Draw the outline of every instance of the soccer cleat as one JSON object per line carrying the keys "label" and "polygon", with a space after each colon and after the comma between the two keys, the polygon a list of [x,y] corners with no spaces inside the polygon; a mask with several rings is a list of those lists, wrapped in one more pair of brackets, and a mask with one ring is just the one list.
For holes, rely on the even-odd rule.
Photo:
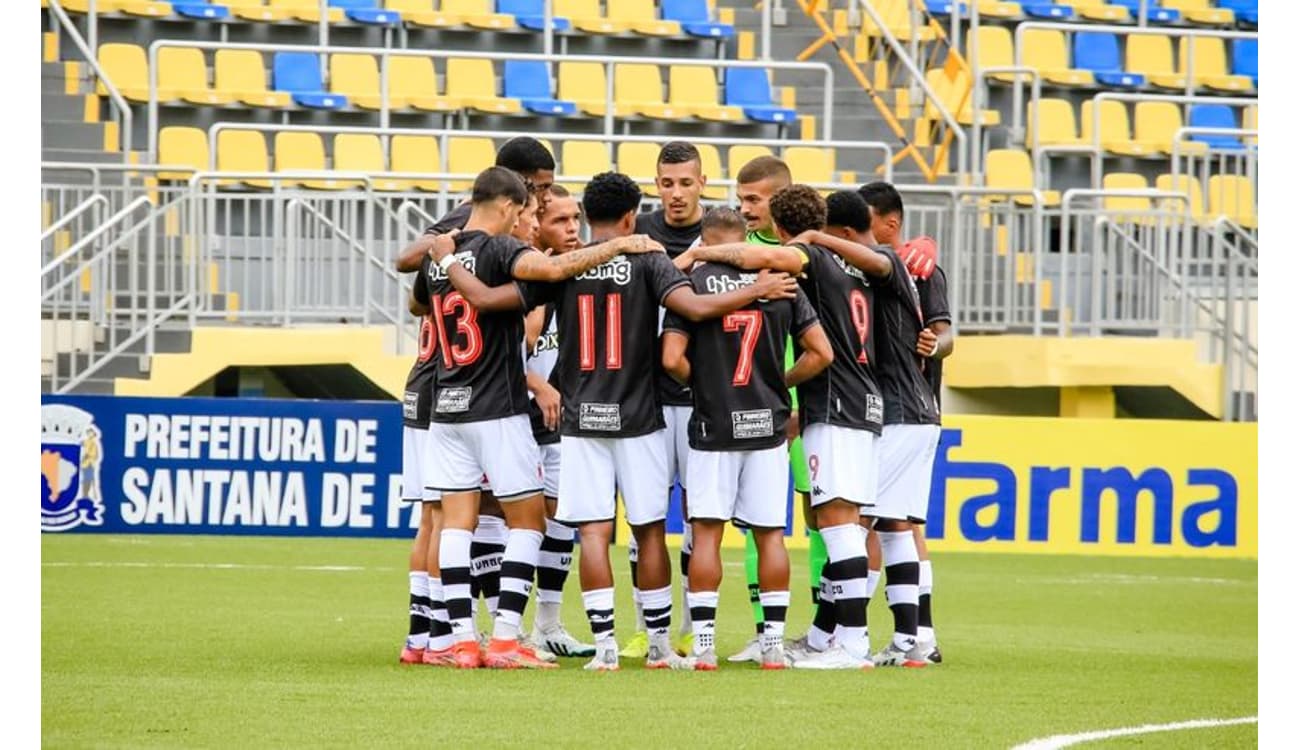
{"label": "soccer cleat", "polygon": [[694,640],[692,632],[686,631],[678,634],[673,643],[674,649],[680,656],[688,656],[693,650]]}
{"label": "soccer cleat", "polygon": [[629,658],[641,658],[647,655],[649,647],[648,633],[645,631],[638,631],[619,653],[619,656]]}
{"label": "soccer cleat", "polygon": [[741,651],[728,657],[726,661],[734,663],[740,663],[748,661],[759,663],[761,660],[761,647],[758,639],[756,636],[746,644],[745,648]]}
{"label": "soccer cleat", "polygon": [[520,644],[517,639],[492,639],[483,660],[483,665],[488,668],[497,669],[554,669],[556,665],[541,660],[533,650]]}
{"label": "soccer cleat", "polygon": [[710,648],[699,654],[694,655],[694,665],[693,667],[695,671],[716,671],[718,668],[718,660],[715,648]]}
{"label": "soccer cleat", "polygon": [[763,650],[761,654],[760,668],[764,670],[783,670],[787,668],[787,658],[782,646],[778,645],[773,647]]}
{"label": "soccer cleat", "polygon": [[593,659],[584,666],[584,670],[589,671],[619,671],[620,667],[619,662],[619,655],[617,651],[613,649],[606,650],[598,650]]}
{"label": "soccer cleat", "polygon": [[455,642],[451,649],[454,666],[463,669],[475,669],[483,666],[482,651],[477,641],[471,640]]}
{"label": "soccer cleat", "polygon": [[792,667],[799,669],[831,670],[848,669],[868,670],[875,667],[871,659],[856,656],[848,651],[841,645],[836,644],[822,652],[814,652],[794,662]]}
{"label": "soccer cleat", "polygon": [[557,655],[547,648],[545,645],[528,635],[521,634],[519,641],[522,646],[533,651],[537,658],[548,663],[553,663],[557,661]]}
{"label": "soccer cleat", "polygon": [[423,664],[431,666],[438,666],[459,667],[460,664],[453,648],[449,648],[441,650],[425,649],[423,656]]}
{"label": "soccer cleat", "polygon": [[552,628],[539,631],[535,629],[530,640],[541,645],[556,656],[575,657],[587,657],[594,656],[597,648],[592,644],[586,644],[579,641],[566,630],[562,624]]}
{"label": "soccer cleat", "polygon": [[915,645],[909,650],[903,650],[892,642],[872,657],[873,663],[877,666],[901,666],[911,668],[918,668],[926,666],[926,661],[919,645]]}
{"label": "soccer cleat", "polygon": [[671,647],[666,648],[654,643],[649,643],[645,663],[645,669],[689,670],[694,667],[695,661],[694,657],[684,657],[677,654]]}
{"label": "soccer cleat", "polygon": [[784,653],[787,665],[790,666],[796,661],[807,658],[812,655],[820,652],[811,646],[806,635],[791,641],[787,641],[784,645]]}
{"label": "soccer cleat", "polygon": [[419,664],[423,663],[423,657],[426,649],[419,649],[406,646],[403,649],[399,657],[399,664]]}
{"label": "soccer cleat", "polygon": [[936,641],[932,640],[924,642],[918,642],[918,648],[921,652],[925,660],[930,664],[938,664],[942,663],[942,655]]}

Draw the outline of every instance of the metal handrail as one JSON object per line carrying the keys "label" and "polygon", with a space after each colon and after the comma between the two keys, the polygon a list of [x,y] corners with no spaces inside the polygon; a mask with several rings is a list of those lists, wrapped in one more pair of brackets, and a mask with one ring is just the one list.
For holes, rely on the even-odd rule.
{"label": "metal handrail", "polygon": [[[1031,101],[1035,107],[1035,113],[1037,118],[1037,105],[1041,97],[1041,75],[1037,69],[1026,66],[995,66],[987,68],[973,68],[972,119],[972,175],[982,181],[984,156],[982,140],[982,104],[986,96],[986,76],[1002,73],[1016,74],[1015,87],[1018,92],[1022,83],[1020,76],[1027,75],[1031,77]],[[1013,107],[1011,131],[1013,138],[1019,138],[1021,130],[1021,109]],[[1031,153],[1038,149],[1039,126],[1035,121]],[[1037,165],[1035,165],[1034,178],[1037,185],[1038,174]]]}
{"label": "metal handrail", "polygon": [[[132,148],[132,112],[126,100],[100,66],[92,49],[93,45],[88,46],[63,8],[58,0],[48,0],[48,8],[58,20],[60,25],[68,34],[107,91],[121,122],[120,126],[124,161],[128,159]],[[96,10],[96,0],[91,0],[88,9],[93,20]],[[94,28],[94,20],[91,24],[92,35]]]}
{"label": "metal handrail", "polygon": [[101,205],[107,207],[109,203],[108,199],[101,194],[95,194],[73,208],[56,222],[50,225],[40,236],[40,241],[43,242],[50,237],[57,231],[94,206]]}
{"label": "metal handrail", "polygon": [[262,52],[293,52],[323,54],[357,54],[378,55],[380,59],[381,126],[387,126],[390,112],[388,97],[388,60],[392,57],[419,57],[435,59],[483,59],[495,61],[513,60],[551,62],[584,62],[601,64],[605,68],[606,80],[604,130],[607,135],[613,135],[615,65],[627,64],[678,65],[715,68],[760,68],[766,70],[788,70],[819,71],[824,74],[822,125],[824,141],[832,138],[834,75],[832,67],[826,63],[753,61],[656,57],[623,57],[611,58],[603,56],[427,50],[334,46],[204,42],[189,40],[162,39],[150,43],[148,51],[148,150],[150,162],[157,159],[158,94],[158,50],[163,47],[177,47],[207,50],[248,50]]}
{"label": "metal handrail", "polygon": [[145,356],[153,357],[153,334],[161,323],[180,312],[186,306],[193,307],[195,303],[194,294],[192,292],[183,296],[168,309],[156,314],[150,313],[144,324],[116,346],[106,352],[76,376],[67,381],[57,391],[64,394],[74,388],[141,339],[147,337],[148,341]]}
{"label": "metal handrail", "polygon": [[131,215],[135,210],[144,205],[153,206],[153,201],[147,196],[140,196],[115,214],[72,246],[43,267],[40,273],[42,277],[55,270],[65,261],[74,256],[115,225],[121,222]]}

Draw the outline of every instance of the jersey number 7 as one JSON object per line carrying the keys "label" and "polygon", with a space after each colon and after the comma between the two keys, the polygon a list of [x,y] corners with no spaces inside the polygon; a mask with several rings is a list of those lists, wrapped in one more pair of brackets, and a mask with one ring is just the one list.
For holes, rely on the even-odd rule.
{"label": "jersey number 7", "polygon": [[742,310],[727,314],[722,320],[723,330],[727,332],[742,332],[741,346],[733,378],[733,386],[741,387],[749,385],[753,368],[753,355],[762,329],[763,319],[761,311],[755,310]]}

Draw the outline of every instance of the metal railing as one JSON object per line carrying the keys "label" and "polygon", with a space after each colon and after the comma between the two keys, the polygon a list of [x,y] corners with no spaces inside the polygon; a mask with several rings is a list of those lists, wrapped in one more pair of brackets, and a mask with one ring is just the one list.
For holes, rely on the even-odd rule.
{"label": "metal railing", "polygon": [[57,20],[56,33],[67,34],[73,42],[107,92],[112,105],[111,112],[119,131],[119,137],[124,161],[130,158],[132,146],[132,113],[128,103],[98,63],[96,52],[95,22],[96,0],[89,0],[90,30],[91,39],[88,43],[80,34],[68,15],[57,0],[48,0],[48,8],[52,17]]}
{"label": "metal railing", "polygon": [[[1206,215],[1215,220],[1223,211],[1215,213],[1214,206],[1225,206],[1233,209],[1228,217],[1238,223],[1247,216],[1253,224],[1258,212],[1258,147],[1247,139],[1258,137],[1258,130],[1242,128],[1218,128],[1182,127],[1176,133],[1170,159],[1170,174],[1175,183],[1184,175],[1197,182],[1206,205],[1202,207]],[[1225,136],[1237,139],[1242,144],[1240,148],[1217,147],[1208,143],[1206,148],[1187,148],[1187,136],[1193,135]],[[1232,176],[1244,177],[1251,187],[1249,207],[1238,205],[1241,196],[1234,191],[1230,194],[1231,182],[1213,179]]]}

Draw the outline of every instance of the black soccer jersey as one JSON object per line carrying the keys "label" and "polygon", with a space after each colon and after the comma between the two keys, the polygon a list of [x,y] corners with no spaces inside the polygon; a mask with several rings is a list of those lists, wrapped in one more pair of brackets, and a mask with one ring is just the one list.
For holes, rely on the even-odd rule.
{"label": "black soccer jersey", "polygon": [[887,280],[871,280],[877,285],[873,308],[874,318],[872,328],[877,341],[875,367],[885,404],[885,424],[939,424],[939,415],[933,394],[922,370],[924,360],[915,350],[923,319],[919,297],[913,280],[905,265],[890,248],[881,247],[876,250],[890,259],[893,271]]}
{"label": "black soccer jersey", "polygon": [[[806,256],[805,269],[798,283],[813,306],[832,346],[834,361],[827,369],[797,387],[801,428],[814,423],[825,423],[880,433],[883,420],[883,403],[873,364],[875,360],[874,340],[870,333],[873,290],[864,273],[821,245],[795,245]],[[800,349],[795,341],[796,354]]]}
{"label": "black soccer jersey", "polygon": [[464,229],[472,212],[472,202],[465,201],[454,208],[436,223],[425,230],[425,234],[445,234],[455,229]]}
{"label": "black soccer jersey", "polygon": [[[688,431],[692,449],[718,451],[767,449],[779,445],[785,441],[785,425],[791,410],[789,391],[784,384],[786,336],[798,337],[819,320],[807,297],[800,290],[795,299],[753,303],[723,317],[692,324],[670,312],[665,321],[665,330],[678,330],[690,336],[688,351],[692,376],[693,409]],[[696,268],[689,276],[697,293],[722,293],[754,284],[758,274],[723,264],[709,263]]]}
{"label": "black soccer jersey", "polygon": [[[403,424],[408,427],[427,428],[430,420],[430,408],[432,396],[431,387],[436,364],[434,360],[437,338],[434,328],[434,321],[431,312],[420,318],[417,357],[409,372],[404,390],[403,405]],[[430,303],[429,288],[429,273],[431,266],[431,260],[427,254],[423,259],[413,284],[412,293],[416,301],[427,307]]]}
{"label": "black soccer jersey", "polygon": [[[916,280],[916,287],[919,295],[924,323],[927,327],[939,321],[952,323],[947,294],[946,275],[940,267],[936,266],[928,280]],[[941,388],[943,359],[932,358],[925,361],[925,376],[934,395],[936,407],[941,409]]]}
{"label": "black soccer jersey", "polygon": [[[556,367],[559,344],[558,328],[554,305],[546,304],[542,332],[528,353],[525,368],[547,380],[555,388],[559,389],[558,371]],[[560,439],[559,430],[549,430],[545,425],[542,411],[534,398],[530,398],[529,405],[530,420],[535,440],[540,445],[559,443]]]}
{"label": "black soccer jersey", "polygon": [[[473,308],[436,267],[430,267],[430,305],[434,318],[434,332],[438,337],[431,420],[435,422],[460,423],[503,418],[528,413],[528,398],[523,369],[523,313],[519,310],[485,314]],[[488,287],[513,283],[512,268],[522,254],[532,251],[525,243],[508,236],[491,236],[477,229],[457,235],[455,255]]]}
{"label": "black soccer jersey", "polygon": [[690,282],[662,252],[619,256],[556,287],[560,354],[557,366],[563,405],[562,435],[593,437],[633,437],[664,428],[662,405],[654,380],[659,369],[659,306],[671,291]]}
{"label": "black soccer jersey", "polygon": [[[647,235],[664,246],[670,258],[675,258],[697,243],[700,237],[702,220],[686,226],[674,226],[667,223],[663,208],[651,212],[638,214],[636,222],[636,232]],[[692,400],[690,389],[667,374],[658,362],[659,371],[657,379],[661,400],[664,405],[679,406],[691,406]]]}

